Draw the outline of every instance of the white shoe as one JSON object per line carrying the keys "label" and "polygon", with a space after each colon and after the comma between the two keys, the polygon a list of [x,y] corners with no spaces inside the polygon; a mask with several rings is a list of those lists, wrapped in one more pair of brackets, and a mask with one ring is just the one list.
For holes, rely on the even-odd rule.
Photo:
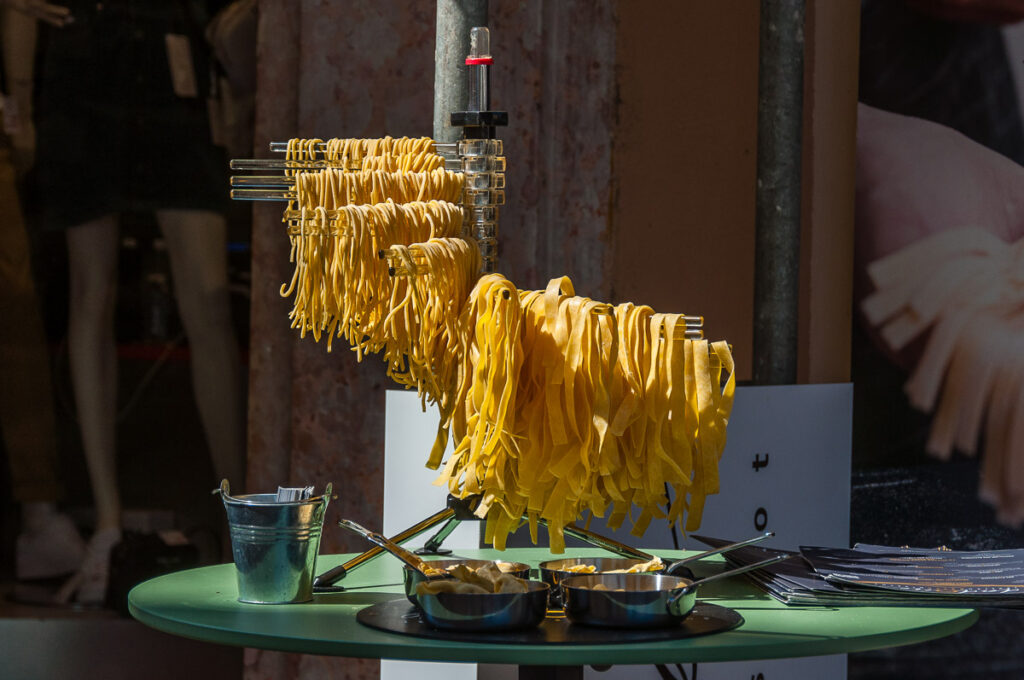
{"label": "white shoe", "polygon": [[90,539],[81,566],[75,574],[65,582],[54,596],[54,603],[65,604],[72,601],[83,605],[96,606],[105,604],[109,575],[109,561],[112,548],[121,541],[122,535],[121,529],[116,527],[97,531]]}
{"label": "white shoe", "polygon": [[18,581],[27,580],[53,578],[75,572],[81,566],[85,553],[85,543],[74,524],[68,516],[54,511],[29,525],[17,536],[15,574]]}

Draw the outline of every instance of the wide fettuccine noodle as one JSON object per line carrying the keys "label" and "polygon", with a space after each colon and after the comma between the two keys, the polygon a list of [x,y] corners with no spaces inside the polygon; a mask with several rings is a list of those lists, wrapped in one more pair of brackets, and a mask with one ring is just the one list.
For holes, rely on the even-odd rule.
{"label": "wide fettuccine noodle", "polygon": [[455,238],[433,238],[426,242],[407,246],[397,245],[390,248],[394,260],[400,262],[407,275],[396,280],[392,290],[390,309],[383,328],[387,345],[385,356],[389,363],[389,376],[400,384],[416,388],[423,397],[438,402],[443,412],[448,408],[457,377],[458,357],[452,350],[461,342],[460,314],[464,303],[479,275],[481,257],[475,240]]}
{"label": "wide fettuccine noodle", "polygon": [[[322,144],[325,150],[320,157],[327,165],[342,168],[347,170],[372,169],[365,166],[375,163],[372,159],[384,157],[411,159],[405,162],[414,165],[432,165],[437,168],[443,166],[443,158],[440,165],[436,165],[434,160],[424,160],[429,156],[440,158],[436,153],[434,142],[431,138],[395,138],[389,136],[381,138],[336,138],[325,141],[320,139],[292,139],[288,141],[286,160],[306,161],[317,159],[317,149]],[[418,170],[423,168],[416,167],[409,170]]]}

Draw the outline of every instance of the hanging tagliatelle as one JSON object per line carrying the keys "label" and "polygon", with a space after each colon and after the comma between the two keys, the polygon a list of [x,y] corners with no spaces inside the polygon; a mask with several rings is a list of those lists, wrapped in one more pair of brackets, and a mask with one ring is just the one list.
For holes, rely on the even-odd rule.
{"label": "hanging tagliatelle", "polygon": [[388,136],[382,138],[368,139],[361,138],[331,139],[324,142],[324,159],[347,169],[356,169],[365,168],[366,159],[384,156],[400,157],[405,156],[417,157],[428,155],[436,155],[434,140],[428,137],[414,138],[405,137],[395,138]]}
{"label": "hanging tagliatelle", "polygon": [[[296,209],[313,210],[323,206],[329,213],[344,205],[381,203],[390,200],[399,203],[436,200],[456,203],[461,200],[463,188],[463,175],[439,168],[428,172],[389,172],[381,170],[344,171],[338,168],[326,168],[321,170],[301,172],[295,176]],[[295,211],[285,211],[285,219],[294,216]]]}
{"label": "hanging tagliatelle", "polygon": [[532,291],[521,295],[524,312],[524,350],[527,357],[521,376],[517,413],[523,415],[516,428],[521,446],[517,460],[518,490],[503,504],[508,518],[494,522],[495,539],[510,526],[514,528],[513,517],[528,516],[532,537],[536,540],[538,520],[543,520],[549,527],[552,549],[559,552],[564,544],[561,527],[576,520],[587,498],[595,493],[593,473],[597,455],[606,434],[610,403],[607,395],[608,364],[613,359],[615,338],[610,315],[597,313],[608,306],[586,298],[576,297],[570,280],[565,277],[551,281],[546,291]]}
{"label": "hanging tagliatelle", "polygon": [[335,138],[324,141],[318,138],[309,139],[293,138],[288,141],[286,149],[286,160],[316,160],[318,153],[327,164],[350,170],[362,169],[367,159],[382,156],[390,156],[394,157],[436,155],[434,139],[426,137],[414,138],[404,137],[396,138],[388,136],[381,138]]}
{"label": "hanging tagliatelle", "polygon": [[436,468],[440,464],[449,429],[456,445],[437,483],[447,483],[453,494],[462,497],[479,494],[483,497],[476,511],[482,518],[494,502],[501,499],[500,492],[515,481],[505,478],[510,451],[514,450],[512,426],[518,378],[523,359],[521,336],[522,310],[515,287],[499,274],[486,274],[478,280],[460,317],[462,334],[455,350],[460,362],[449,414],[443,412],[438,435],[427,466]]}
{"label": "hanging tagliatelle", "polygon": [[[705,497],[718,491],[717,465],[724,443],[734,387],[733,364],[727,344],[686,339],[676,332],[685,328],[681,315],[655,314],[650,308],[625,304],[616,308],[574,295],[568,278],[554,279],[545,292],[514,293],[522,312],[520,337],[513,336],[515,312],[501,307],[492,290],[508,290],[501,279],[483,278],[475,291],[465,316],[473,323],[462,387],[455,399],[466,415],[465,424],[456,416],[449,421],[457,445],[438,478],[456,497],[482,496],[476,514],[487,518],[485,540],[502,549],[507,534],[527,519],[534,541],[540,521],[548,526],[553,553],[564,549],[563,528],[587,511],[603,517],[610,509],[609,526],[619,526],[634,505],[641,511],[633,523],[633,533],[642,535],[653,517],[683,522],[689,531],[699,525]],[[439,442],[435,444],[429,464],[440,464]],[[670,504],[665,485],[675,490],[675,500]]]}
{"label": "hanging tagliatelle", "polygon": [[[320,139],[290,139],[287,144],[285,162],[294,162],[295,168],[285,168],[286,177],[296,177],[311,164],[322,165],[321,170],[335,170],[313,181],[321,181],[331,178],[336,181],[338,172],[343,173],[366,171],[374,171],[406,174],[413,173],[433,173],[445,168],[444,158],[436,153],[433,140],[429,138],[397,138],[386,137],[377,139],[332,139],[325,142]],[[453,197],[446,190],[444,195],[429,196],[424,192],[416,200],[458,200],[459,192]],[[345,202],[377,202],[390,198],[401,200],[396,196],[383,196],[379,200],[363,201],[348,200]],[[288,211],[296,210],[296,200],[289,200]],[[304,206],[311,209],[321,205],[328,207],[325,203],[308,204]],[[335,205],[343,204],[335,199]]]}
{"label": "hanging tagliatelle", "polygon": [[427,172],[446,167],[444,157],[432,152],[422,152],[399,155],[387,154],[367,158],[363,161],[362,169],[369,170],[399,171],[406,172]]}
{"label": "hanging tagliatelle", "polygon": [[460,318],[462,307],[479,275],[481,258],[477,244],[473,239],[450,238],[433,238],[425,242],[407,246],[397,245],[390,248],[391,260],[398,263],[404,275],[397,279],[392,290],[389,313],[382,326],[388,343],[384,353],[390,377],[400,384],[416,388],[421,397],[438,403],[444,413],[457,380],[458,358],[453,350],[461,341]]}
{"label": "hanging tagliatelle", "polygon": [[299,226],[289,228],[292,245],[291,259],[295,264],[293,279],[281,289],[282,296],[295,295],[291,317],[293,327],[298,328],[302,336],[310,331],[318,341],[323,331],[328,330],[328,342],[336,335],[343,335],[352,344],[361,360],[363,352],[377,352],[387,343],[378,324],[387,316],[393,282],[379,253],[395,244],[410,244],[434,238],[457,236],[461,232],[463,213],[459,205],[438,201],[398,204],[390,201],[379,204],[345,206],[338,209],[332,220],[324,208],[303,212]]}

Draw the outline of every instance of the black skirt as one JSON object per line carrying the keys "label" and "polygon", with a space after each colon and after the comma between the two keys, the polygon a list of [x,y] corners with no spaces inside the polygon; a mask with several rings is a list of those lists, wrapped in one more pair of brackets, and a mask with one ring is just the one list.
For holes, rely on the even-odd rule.
{"label": "black skirt", "polygon": [[[198,32],[205,19],[200,8],[186,0],[108,0],[101,2],[70,2],[75,22],[64,28],[47,30],[43,36],[37,104],[37,148],[36,181],[39,212],[43,229],[64,229],[113,213],[167,209],[223,210],[229,197],[227,160],[222,149],[212,144],[206,106],[210,78],[207,54]],[[173,90],[166,44],[166,34],[185,35],[191,41],[198,97],[179,97]]]}

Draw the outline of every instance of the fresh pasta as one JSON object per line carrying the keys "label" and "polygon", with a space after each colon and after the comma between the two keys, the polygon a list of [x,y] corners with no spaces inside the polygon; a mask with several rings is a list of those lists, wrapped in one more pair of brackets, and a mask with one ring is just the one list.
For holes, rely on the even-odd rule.
{"label": "fresh pasta", "polygon": [[386,262],[379,257],[379,252],[397,244],[411,244],[435,238],[456,236],[461,233],[463,213],[459,205],[439,201],[415,202],[400,204],[389,201],[383,203],[342,206],[331,220],[325,208],[301,209],[300,224],[287,230],[292,241],[291,261],[295,264],[292,280],[281,288],[282,297],[293,296],[292,325],[303,337],[310,331],[317,341],[325,330],[330,338],[342,335],[352,344],[360,359],[365,352],[377,352],[386,344],[380,324],[387,314],[393,284]]}
{"label": "fresh pasta", "polygon": [[[734,388],[733,361],[727,344],[685,339],[676,333],[686,327],[680,315],[655,314],[650,308],[627,303],[616,308],[575,295],[567,277],[553,280],[545,291],[513,292],[522,316],[494,291],[511,291],[499,274],[482,278],[465,313],[467,330],[472,327],[458,404],[448,422],[457,444],[437,480],[458,497],[482,496],[476,514],[487,519],[484,539],[501,549],[507,535],[527,519],[534,542],[541,519],[548,526],[552,552],[564,550],[563,528],[587,512],[608,517],[611,528],[620,525],[634,506],[641,512],[633,520],[633,534],[642,535],[653,518],[663,518],[692,530],[699,526],[706,497],[718,492],[717,465],[722,452]],[[429,464],[439,463],[437,442]],[[670,486],[676,493],[671,506],[666,491]]]}
{"label": "fresh pasta", "polygon": [[[564,551],[564,528],[587,514],[605,517],[613,529],[629,519],[638,537],[656,517],[694,531],[700,524],[706,499],[719,491],[718,463],[724,449],[735,384],[733,359],[727,343],[687,339],[685,318],[629,303],[614,306],[577,295],[568,277],[552,279],[544,290],[521,291],[501,274],[482,274],[478,242],[466,237],[463,225],[463,174],[447,171],[430,138],[384,138],[374,139],[290,140],[288,160],[324,163],[318,170],[289,169],[296,191],[284,214],[295,270],[280,294],[292,298],[291,324],[303,336],[344,338],[360,360],[367,354],[380,354],[390,378],[439,408],[440,423],[426,466],[439,470],[437,482],[459,498],[479,498],[474,512],[486,521],[485,540],[503,550],[508,535],[526,522],[535,543],[540,523],[548,527],[552,552]],[[450,439],[454,452],[443,458]]]}
{"label": "fresh pasta", "polygon": [[400,384],[417,389],[423,399],[438,403],[443,413],[447,410],[457,375],[458,361],[452,349],[460,343],[460,316],[462,307],[479,275],[481,259],[478,246],[472,239],[450,238],[434,238],[410,246],[396,245],[390,248],[393,261],[400,262],[406,275],[398,279],[392,289],[390,311],[384,322],[384,330],[388,346],[385,352],[389,376]]}
{"label": "fresh pasta", "polygon": [[[322,206],[330,213],[345,205],[379,203],[391,200],[397,203],[435,200],[456,203],[461,201],[463,189],[463,175],[441,168],[423,172],[391,172],[380,170],[345,171],[338,168],[327,168],[322,170],[301,172],[295,176],[296,207],[311,210]],[[286,218],[292,213],[285,211]]]}
{"label": "fresh pasta", "polygon": [[[317,138],[288,140],[285,160],[305,162],[319,159],[328,167],[336,167],[350,171],[355,170],[428,171],[444,167],[444,158],[436,153],[434,141],[429,138],[386,137],[374,139],[361,139],[355,138],[322,140]],[[286,174],[293,174],[296,170],[289,170]]]}

